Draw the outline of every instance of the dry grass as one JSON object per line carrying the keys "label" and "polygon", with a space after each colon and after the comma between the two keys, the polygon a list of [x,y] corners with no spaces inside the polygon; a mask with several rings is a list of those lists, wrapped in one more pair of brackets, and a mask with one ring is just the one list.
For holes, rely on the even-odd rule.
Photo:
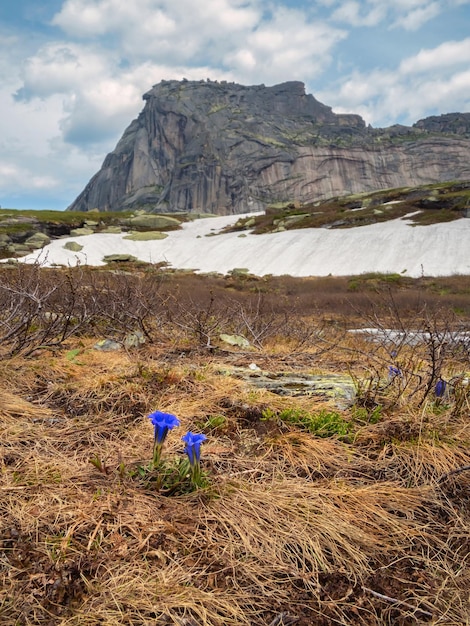
{"label": "dry grass", "polygon": [[[470,472],[451,473],[470,464],[470,427],[468,403],[439,405],[409,388],[378,387],[373,406],[365,402],[340,413],[353,424],[350,436],[321,438],[291,423],[262,418],[266,408],[278,413],[289,408],[315,412],[337,409],[324,399],[280,397],[221,373],[226,365],[246,366],[254,360],[266,369],[351,372],[359,377],[387,366],[387,350],[372,351],[365,343],[349,337],[334,325],[322,328],[323,350],[315,342],[296,355],[286,352],[290,337],[254,352],[195,349],[190,336],[172,335],[135,350],[106,353],[95,351],[93,334],[68,339],[59,350],[43,350],[29,357],[4,358],[0,365],[0,623],[7,625],[166,625],[251,626],[290,623],[306,625],[355,624],[361,625],[470,624]],[[152,429],[145,415],[156,409],[173,412],[181,419],[182,427],[170,433],[163,452],[167,460],[180,457],[182,433],[189,429],[207,433],[202,458],[209,485],[197,491],[167,497],[132,471],[151,459]],[[411,369],[426,366],[426,355],[409,349],[402,354]],[[442,366],[453,372],[466,367],[449,352]],[[379,420],[369,418],[379,402],[382,410]],[[102,472],[89,462],[91,458],[101,459]],[[212,425],[214,415],[225,418]]]}

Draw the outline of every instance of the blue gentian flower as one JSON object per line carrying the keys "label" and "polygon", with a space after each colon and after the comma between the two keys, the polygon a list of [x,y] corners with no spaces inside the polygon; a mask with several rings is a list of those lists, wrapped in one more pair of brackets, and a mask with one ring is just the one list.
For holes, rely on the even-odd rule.
{"label": "blue gentian flower", "polygon": [[186,444],[185,451],[189,459],[190,467],[190,478],[193,488],[197,488],[203,486],[204,482],[201,474],[200,463],[200,445],[208,438],[203,434],[198,434],[189,431],[181,438]]}
{"label": "blue gentian flower", "polygon": [[437,398],[442,398],[445,393],[447,385],[446,381],[442,380],[444,379],[439,379],[436,384],[435,389],[435,394]]}
{"label": "blue gentian flower", "polygon": [[163,444],[169,431],[175,427],[179,426],[180,422],[176,416],[172,414],[159,411],[155,411],[148,416],[154,427],[154,438],[153,461],[155,468],[159,463]]}
{"label": "blue gentian flower", "polygon": [[155,411],[148,416],[152,423],[154,427],[154,438],[156,443],[161,444],[163,443],[169,431],[175,427],[180,425],[180,422],[176,416],[172,414],[159,411]]}
{"label": "blue gentian flower", "polygon": [[208,438],[203,434],[196,434],[189,431],[181,438],[186,444],[185,451],[188,456],[191,467],[198,465],[200,460],[200,447],[203,441],[204,441]]}
{"label": "blue gentian flower", "polygon": [[388,369],[388,376],[390,380],[398,376],[402,376],[402,373],[400,369],[392,365],[390,365]]}

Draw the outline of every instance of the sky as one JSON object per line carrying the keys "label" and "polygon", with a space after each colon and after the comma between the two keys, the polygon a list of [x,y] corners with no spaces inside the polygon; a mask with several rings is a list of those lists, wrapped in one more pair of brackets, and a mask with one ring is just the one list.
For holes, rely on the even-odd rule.
{"label": "sky", "polygon": [[0,0],[0,204],[3,208],[64,210],[75,199],[131,122],[143,108],[142,95],[162,79],[227,80],[247,85],[258,84],[272,85],[289,80],[304,81],[307,92],[338,112],[358,113],[375,128],[397,123],[410,124],[426,116],[458,111],[470,113],[470,0],[40,0]]}

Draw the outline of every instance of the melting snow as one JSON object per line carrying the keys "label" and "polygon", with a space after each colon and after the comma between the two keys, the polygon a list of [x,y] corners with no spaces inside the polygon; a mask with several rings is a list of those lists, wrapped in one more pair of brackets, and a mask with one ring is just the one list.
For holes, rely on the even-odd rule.
{"label": "melting snow", "polygon": [[[264,274],[302,276],[351,275],[368,272],[399,273],[412,277],[470,274],[470,219],[461,219],[450,222],[425,226],[410,226],[406,220],[400,219],[348,229],[299,229],[270,234],[255,235],[250,232],[219,234],[220,230],[244,216],[235,215],[212,218],[205,218],[185,223],[181,230],[169,232],[166,240],[134,241],[124,239],[125,234],[96,234],[72,238],[57,239],[41,250],[19,260],[28,263],[38,261],[47,266],[56,264],[71,265],[82,264],[103,265],[103,256],[111,254],[130,254],[143,261],[154,263],[165,262],[178,269],[192,269],[202,272],[216,271],[224,274],[235,268],[246,268],[257,276]],[[84,247],[81,252],[73,252],[62,248],[67,241],[75,241]]]}

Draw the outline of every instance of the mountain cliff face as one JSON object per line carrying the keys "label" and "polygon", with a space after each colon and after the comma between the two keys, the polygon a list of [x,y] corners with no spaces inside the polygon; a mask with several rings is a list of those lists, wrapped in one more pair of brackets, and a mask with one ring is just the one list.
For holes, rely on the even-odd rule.
{"label": "mountain cliff face", "polygon": [[470,179],[470,113],[435,116],[421,120],[411,127],[397,125],[384,129],[367,128],[360,115],[334,114],[331,109],[305,93],[303,82],[289,82],[270,87],[264,85],[247,87],[232,83],[205,81],[162,81],[143,96],[146,103],[138,118],[131,122],[113,152],[107,155],[101,169],[67,210],[85,211],[97,208],[101,211],[113,211],[143,209],[150,213],[183,211],[231,214],[264,209],[267,204],[286,201],[310,202],[327,197],[385,188],[409,186],[458,179]]}

